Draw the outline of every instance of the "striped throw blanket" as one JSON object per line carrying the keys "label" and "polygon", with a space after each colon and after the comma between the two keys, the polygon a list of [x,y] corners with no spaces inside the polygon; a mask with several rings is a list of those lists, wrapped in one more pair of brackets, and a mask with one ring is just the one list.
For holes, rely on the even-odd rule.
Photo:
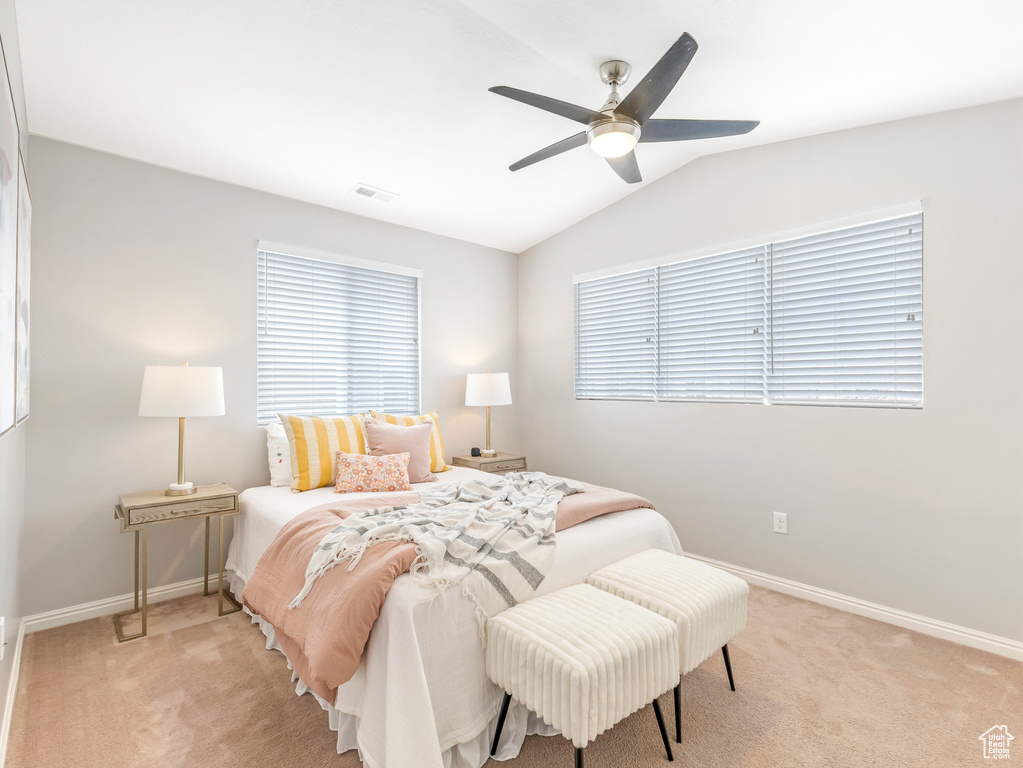
{"label": "striped throw blanket", "polygon": [[350,515],[325,535],[315,549],[306,570],[304,587],[288,606],[297,609],[321,576],[337,564],[348,563],[348,570],[354,569],[368,546],[387,541],[415,542],[417,556],[409,570],[414,579],[441,590],[456,584],[473,600],[480,623],[532,595],[554,562],[556,513],[561,498],[584,490],[578,483],[537,472],[523,472],[481,481],[443,485],[420,492],[420,503],[372,509]]}

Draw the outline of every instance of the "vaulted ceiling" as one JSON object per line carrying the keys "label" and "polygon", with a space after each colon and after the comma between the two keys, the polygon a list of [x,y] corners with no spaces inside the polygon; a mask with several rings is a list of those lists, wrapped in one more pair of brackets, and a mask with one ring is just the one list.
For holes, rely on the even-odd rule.
{"label": "vaulted ceiling", "polygon": [[[1023,4],[1017,0],[690,0],[557,0],[16,0],[29,132],[195,174],[518,253],[702,155],[884,121],[1023,96]],[[600,62],[619,57],[634,66],[625,94],[686,30],[701,46],[690,67],[655,116],[674,118],[757,119],[762,125],[746,136],[637,147],[644,183],[628,186],[585,146],[512,174],[507,165],[580,129],[576,123],[487,92],[490,85],[509,85],[597,109],[609,91],[597,75]],[[389,204],[350,193],[358,182],[399,194]]]}

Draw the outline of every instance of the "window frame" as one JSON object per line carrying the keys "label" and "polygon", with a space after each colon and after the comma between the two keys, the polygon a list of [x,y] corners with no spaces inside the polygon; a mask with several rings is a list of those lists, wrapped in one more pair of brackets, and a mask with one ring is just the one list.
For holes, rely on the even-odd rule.
{"label": "window frame", "polygon": [[[261,426],[272,423],[281,409],[272,404],[268,406],[274,413],[273,417],[267,415],[261,399],[259,383],[260,373],[264,368],[261,364],[260,340],[261,332],[260,325],[266,318],[268,299],[266,287],[260,275],[261,264],[265,265],[264,254],[270,254],[312,262],[320,262],[344,268],[350,268],[415,279],[415,375],[416,401],[411,413],[420,413],[422,398],[422,293],[423,270],[402,265],[343,255],[296,245],[263,240],[258,240],[256,251],[256,378],[257,382],[256,403],[256,422]],[[349,407],[348,403],[345,408],[325,411],[314,406],[312,412],[305,409],[291,409],[286,412],[307,416],[347,415],[365,409]],[[376,403],[377,410],[385,410],[382,403]]]}
{"label": "window frame", "polygon": [[[652,384],[653,396],[609,397],[596,394],[580,394],[579,367],[580,328],[577,321],[574,331],[576,358],[574,394],[576,400],[629,400],[647,402],[719,402],[773,405],[804,405],[828,407],[859,407],[920,410],[924,406],[923,379],[923,295],[924,291],[923,254],[924,248],[923,207],[918,201],[852,215],[778,232],[774,234],[701,249],[680,257],[661,258],[573,275],[574,317],[579,318],[580,284],[653,270],[659,304],[655,321],[655,344],[658,350],[658,359]],[[919,260],[919,293],[915,294],[920,326],[918,335],[919,399],[907,400],[897,388],[899,379],[896,362],[895,380],[888,399],[786,398],[772,379],[771,363],[775,307],[772,284],[775,269],[772,248],[796,240],[814,238],[825,239],[830,235],[860,227],[883,226],[885,222],[919,215],[919,243],[915,258]],[[661,336],[665,303],[660,288],[661,270],[685,270],[683,265],[703,260],[712,265],[714,257],[733,258],[744,252],[751,253],[759,250],[765,253],[763,293],[765,297],[762,358],[763,366],[761,395],[747,397],[663,395],[667,389],[663,367],[672,363],[664,353],[665,343]],[[898,271],[905,268],[895,256],[891,268],[895,283],[892,307],[898,307]],[[891,348],[893,352],[899,348],[895,337]],[[893,334],[897,338],[903,331],[895,327]]]}

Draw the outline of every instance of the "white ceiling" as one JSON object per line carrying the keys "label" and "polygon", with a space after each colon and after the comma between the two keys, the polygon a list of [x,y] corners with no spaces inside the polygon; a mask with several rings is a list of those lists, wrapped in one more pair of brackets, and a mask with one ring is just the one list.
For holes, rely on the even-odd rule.
{"label": "white ceiling", "polygon": [[[702,155],[866,124],[1023,96],[1023,3],[1018,0],[616,0],[39,0],[16,0],[29,129],[31,133],[517,253]],[[487,92],[500,83],[597,109],[608,94],[596,71],[601,61],[622,57],[634,66],[627,92],[685,30],[702,46],[656,118],[760,119],[761,125],[748,136],[637,147],[644,184],[627,185],[597,156],[583,147],[512,174],[507,165],[580,129],[575,123]],[[358,182],[401,194],[388,204],[349,194]]]}

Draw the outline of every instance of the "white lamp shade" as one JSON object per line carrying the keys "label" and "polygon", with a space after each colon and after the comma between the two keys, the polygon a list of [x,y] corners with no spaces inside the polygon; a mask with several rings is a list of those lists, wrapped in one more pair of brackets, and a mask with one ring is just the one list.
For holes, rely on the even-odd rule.
{"label": "white lamp shade", "polygon": [[225,415],[225,410],[222,371],[222,367],[195,367],[185,365],[181,366],[146,366],[144,375],[138,416],[165,417],[197,417]]}
{"label": "white lamp shade", "polygon": [[494,373],[467,374],[465,406],[486,406],[507,405],[512,403],[509,376],[507,372]]}

